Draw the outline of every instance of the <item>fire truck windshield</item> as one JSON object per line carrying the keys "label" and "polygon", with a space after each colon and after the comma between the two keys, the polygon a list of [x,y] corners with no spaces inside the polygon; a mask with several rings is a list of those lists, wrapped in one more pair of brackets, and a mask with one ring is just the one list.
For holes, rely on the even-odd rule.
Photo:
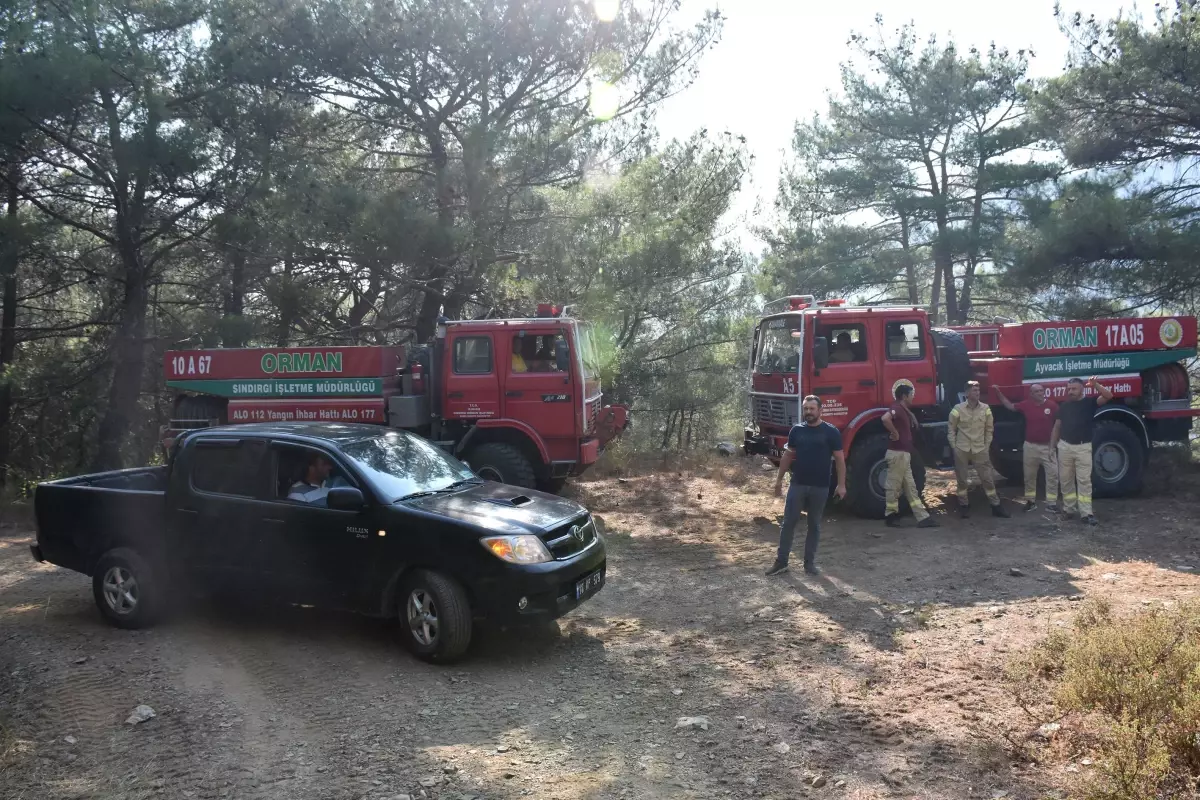
{"label": "fire truck windshield", "polygon": [[793,333],[799,330],[800,321],[781,318],[768,321],[761,329],[755,370],[760,374],[787,373],[795,373],[799,371],[800,353],[800,340],[793,337]]}
{"label": "fire truck windshield", "polygon": [[600,376],[600,368],[599,355],[595,343],[594,334],[590,326],[585,324],[579,324],[577,328],[577,339],[581,355],[585,378],[596,381]]}

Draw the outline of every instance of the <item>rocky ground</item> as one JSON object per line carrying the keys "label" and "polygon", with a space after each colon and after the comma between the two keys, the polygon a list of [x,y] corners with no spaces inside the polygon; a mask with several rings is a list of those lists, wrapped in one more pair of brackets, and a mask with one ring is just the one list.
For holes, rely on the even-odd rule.
{"label": "rocky ground", "polygon": [[[894,530],[831,510],[820,555],[824,575],[811,579],[798,572],[767,579],[782,503],[770,495],[771,476],[755,463],[738,459],[708,469],[584,483],[572,489],[602,519],[609,546],[608,584],[600,595],[546,634],[487,638],[467,662],[451,668],[428,667],[404,654],[387,624],[305,610],[198,608],[151,631],[127,632],[103,626],[92,604],[88,578],[29,559],[30,529],[10,521],[0,531],[0,785],[4,798],[279,798],[287,800],[430,798],[954,798],[1034,800],[1064,795],[1089,768],[1088,754],[1055,752],[1033,761],[1014,759],[1010,745],[1039,728],[1013,702],[1001,679],[1004,663],[1038,637],[1069,620],[1081,597],[1103,595],[1126,609],[1175,602],[1200,592],[1200,534],[1192,521],[1200,499],[1175,476],[1153,496],[1098,504],[1099,530],[1058,522],[1038,512],[993,520],[981,498],[969,523],[945,515],[946,482],[934,477],[927,494],[943,528]],[[125,722],[139,704],[156,714],[138,725]]]}

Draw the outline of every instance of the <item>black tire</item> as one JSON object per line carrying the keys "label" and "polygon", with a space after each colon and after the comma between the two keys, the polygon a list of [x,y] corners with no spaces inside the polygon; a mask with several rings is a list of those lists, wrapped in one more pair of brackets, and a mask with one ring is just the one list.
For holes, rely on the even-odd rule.
{"label": "black tire", "polygon": [[105,620],[115,627],[126,629],[136,629],[150,626],[157,622],[161,611],[165,606],[165,600],[160,593],[160,587],[165,585],[166,576],[160,575],[148,561],[131,549],[125,548],[116,548],[104,554],[97,563],[93,575],[93,593],[96,604]]}
{"label": "black tire", "polygon": [[1024,483],[1023,466],[1023,461],[1009,458],[995,458],[992,463],[996,471],[1010,484],[1014,486],[1023,487]]}
{"label": "black tire", "polygon": [[931,333],[938,351],[937,379],[943,390],[943,405],[948,409],[958,403],[958,394],[965,391],[966,383],[972,378],[972,369],[967,345],[961,334],[956,331],[940,328],[932,328]]}
{"label": "black tire", "polygon": [[[847,493],[846,504],[856,515],[871,519],[883,519],[886,511],[886,454],[889,444],[888,433],[873,433],[855,441],[848,460]],[[920,455],[914,451],[912,458],[912,470],[919,494],[923,492],[925,484],[925,466]],[[908,509],[907,500],[902,497],[900,501],[901,514]]]}
{"label": "black tire", "polygon": [[537,485],[536,475],[532,464],[518,448],[507,444],[494,442],[481,445],[472,449],[466,456],[466,460],[475,474],[482,478],[533,490]]}
{"label": "black tire", "polygon": [[431,663],[448,664],[462,657],[468,650],[472,637],[472,613],[466,592],[458,582],[447,576],[429,570],[417,570],[404,580],[398,599],[398,615],[405,646],[417,657]]}
{"label": "black tire", "polygon": [[1127,426],[1115,420],[1097,421],[1093,437],[1093,470],[1092,477],[1093,495],[1097,497],[1122,497],[1137,494],[1143,487],[1146,458],[1144,443],[1137,434]]}

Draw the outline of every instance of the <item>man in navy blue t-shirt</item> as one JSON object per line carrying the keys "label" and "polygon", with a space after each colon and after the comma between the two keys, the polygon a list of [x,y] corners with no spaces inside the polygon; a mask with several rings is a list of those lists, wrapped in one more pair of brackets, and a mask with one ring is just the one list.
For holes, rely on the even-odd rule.
{"label": "man in navy blue t-shirt", "polygon": [[815,557],[820,535],[820,521],[828,497],[831,480],[831,460],[836,466],[837,475],[836,494],[840,499],[846,496],[846,469],[841,434],[834,426],[821,420],[821,401],[817,396],[810,395],[804,398],[802,405],[803,422],[791,428],[786,449],[782,455],[775,483],[775,495],[781,497],[783,476],[790,470],[791,480],[787,495],[778,551],[774,565],[765,573],[769,576],[786,572],[796,526],[801,511],[807,511],[807,533],[804,555],[804,570],[809,574],[818,574]]}

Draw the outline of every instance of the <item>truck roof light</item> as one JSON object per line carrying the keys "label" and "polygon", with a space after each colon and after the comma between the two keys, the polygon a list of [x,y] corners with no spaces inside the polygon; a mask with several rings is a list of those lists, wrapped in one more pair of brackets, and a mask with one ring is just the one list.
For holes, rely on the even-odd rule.
{"label": "truck roof light", "polygon": [[562,310],[557,304],[538,304],[537,309],[537,315],[539,318],[550,317],[556,317],[560,316]]}
{"label": "truck roof light", "polygon": [[796,296],[790,296],[787,298],[789,309],[793,311],[803,310],[811,305],[815,302],[815,297],[811,295],[800,295]]}
{"label": "truck roof light", "polygon": [[818,302],[821,307],[841,307],[846,305],[846,300],[842,297],[837,299],[829,299]]}

